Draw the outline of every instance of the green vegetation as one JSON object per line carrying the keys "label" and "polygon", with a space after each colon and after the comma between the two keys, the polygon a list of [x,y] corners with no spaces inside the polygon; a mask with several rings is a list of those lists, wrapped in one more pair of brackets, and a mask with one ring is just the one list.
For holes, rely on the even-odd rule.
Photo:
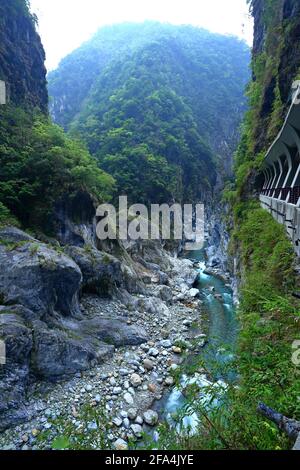
{"label": "green vegetation", "polygon": [[52,443],[50,447],[54,450],[110,450],[112,445],[107,436],[112,425],[109,420],[103,403],[96,407],[88,404],[81,407],[76,416],[76,424],[71,420],[66,421],[64,416],[52,420],[52,429],[49,431],[44,431],[38,435],[38,439],[39,446],[49,448],[49,440]]}
{"label": "green vegetation", "polygon": [[[256,180],[267,149],[281,127],[288,105],[288,95],[290,87],[299,69],[295,54],[285,69],[282,65],[296,25],[299,21],[299,15],[292,19],[283,18],[281,1],[258,0],[249,2],[258,28],[252,61],[254,79],[248,87],[249,108],[242,127],[242,136],[235,160],[236,183],[227,183],[222,200],[231,206],[233,213],[231,223],[234,227],[231,236],[231,253],[239,261],[241,301],[239,311],[241,328],[236,368],[239,375],[238,387],[234,386],[229,389],[226,395],[227,406],[222,407],[222,413],[211,413],[206,427],[188,444],[193,448],[282,449],[290,449],[291,443],[277,428],[257,413],[258,402],[263,402],[282,414],[299,420],[300,414],[299,387],[299,369],[292,362],[292,343],[300,337],[299,328],[300,314],[299,302],[291,295],[297,288],[297,275],[295,270],[293,249],[283,226],[279,225],[253,198]],[[191,398],[191,405],[196,409],[199,405],[195,393]],[[203,415],[206,411],[202,408],[197,412]],[[263,37],[259,45],[259,34]]]}
{"label": "green vegetation", "polygon": [[[103,29],[89,42],[62,61],[60,67],[49,76],[49,87],[52,98],[52,114],[56,120],[70,130],[72,135],[79,135],[87,144],[90,151],[97,159],[101,168],[116,178],[118,194],[126,193],[131,201],[147,203],[181,201],[188,202],[207,198],[216,182],[217,170],[223,171],[223,164],[219,156],[221,139],[231,148],[237,143],[237,129],[245,107],[243,93],[248,77],[248,66],[249,52],[247,46],[236,39],[212,34],[198,28],[174,26],[148,22],[140,25],[128,24]],[[99,62],[101,54],[105,58]],[[85,74],[80,73],[84,66]]]}
{"label": "green vegetation", "polygon": [[29,112],[11,105],[0,108],[0,163],[1,167],[0,198],[0,223],[14,222],[12,216],[16,217],[26,227],[49,227],[55,204],[63,194],[71,194],[81,190],[87,191],[97,200],[108,200],[113,192],[114,184],[113,178],[99,169],[95,161],[88,152],[79,142],[69,139],[59,127],[52,124],[48,118],[39,112]]}
{"label": "green vegetation", "polygon": [[237,187],[239,195],[243,197],[244,189],[246,187],[249,176],[257,173],[261,166],[263,157],[280,130],[285,118],[289,105],[292,82],[297,79],[299,70],[299,61],[298,46],[293,46],[297,41],[297,33],[299,25],[299,8],[297,0],[290,0],[290,8],[296,10],[293,18],[285,18],[282,11],[283,5],[282,0],[248,0],[252,14],[256,17],[257,25],[262,30],[256,34],[261,34],[264,40],[253,52],[252,59],[252,70],[254,78],[248,87],[247,92],[249,103],[249,109],[246,114],[242,127],[242,138],[235,158],[237,179]]}
{"label": "green vegetation", "polygon": [[[268,421],[257,412],[258,402],[263,402],[288,417],[299,419],[300,413],[299,386],[299,367],[293,364],[292,357],[293,352],[292,345],[295,340],[299,340],[300,305],[292,296],[297,280],[293,268],[294,254],[283,227],[274,221],[272,217],[259,207],[258,202],[250,202],[240,206],[237,214],[235,231],[232,237],[231,251],[239,250],[241,254],[243,276],[241,288],[241,303],[239,310],[241,329],[237,354],[235,363],[225,364],[221,374],[227,374],[228,368],[237,370],[237,377],[225,389],[216,388],[215,384],[209,384],[200,388],[196,385],[189,386],[184,392],[188,403],[178,415],[173,417],[177,425],[176,430],[165,424],[160,427],[160,443],[147,442],[146,448],[187,449],[194,450],[199,449],[222,450],[234,449],[254,450],[289,449],[292,443],[288,439],[276,426]],[[199,424],[196,433],[191,435],[189,429],[183,427],[183,417],[194,413],[198,416]],[[201,362],[185,373],[192,373],[204,367],[204,363]],[[204,403],[201,397],[208,396],[212,397]],[[214,406],[213,401],[217,399],[221,406]]]}

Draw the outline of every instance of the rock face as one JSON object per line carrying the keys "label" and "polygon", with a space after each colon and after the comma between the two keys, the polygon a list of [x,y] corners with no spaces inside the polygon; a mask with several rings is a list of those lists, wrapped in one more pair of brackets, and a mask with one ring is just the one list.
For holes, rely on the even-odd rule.
{"label": "rock face", "polygon": [[52,381],[87,369],[93,365],[103,361],[103,359],[113,353],[114,347],[95,340],[95,336],[88,337],[78,332],[77,338],[72,332],[65,332],[58,330],[50,330],[47,325],[37,324],[34,333],[34,348],[32,352],[32,358],[31,367],[36,376],[40,378]]}
{"label": "rock face", "polygon": [[44,65],[45,55],[39,36],[36,31],[34,18],[30,14],[27,6],[25,0],[1,0],[0,9],[0,16],[1,20],[0,27],[0,80],[4,80],[7,86],[9,99],[15,104],[22,105],[20,104],[28,105],[40,108],[42,111],[47,112],[48,100],[48,95],[46,85],[46,70]]}
{"label": "rock face", "polygon": [[103,316],[101,312],[86,316],[79,306],[79,296],[83,286],[87,288],[95,285],[102,291],[103,285],[111,287],[121,282],[122,278],[121,262],[115,258],[93,249],[89,251],[78,247],[70,247],[66,249],[79,264],[61,251],[57,251],[14,227],[7,227],[0,230],[0,338],[6,345],[6,364],[0,367],[0,430],[31,417],[24,404],[29,383],[36,380],[56,381],[95,366],[114,353],[115,347],[127,345],[137,345],[147,341],[147,334],[142,328],[128,325],[124,319],[113,316]]}
{"label": "rock face", "polygon": [[6,364],[0,366],[0,414],[1,420],[0,429],[4,429],[11,424],[27,418],[28,414],[22,403],[25,397],[25,389],[28,382],[29,374],[30,353],[32,348],[33,340],[31,330],[25,326],[25,324],[19,316],[1,307],[0,310],[0,339],[5,342],[6,348]]}
{"label": "rock face", "polygon": [[120,287],[122,280],[121,262],[112,256],[102,252],[91,246],[84,248],[71,246],[66,248],[66,252],[76,263],[80,268],[83,275],[83,288],[85,292],[94,293],[102,295],[109,295],[116,287]]}
{"label": "rock face", "polygon": [[[300,25],[299,20],[300,8],[300,4],[298,0],[277,0],[275,10],[272,2],[252,1],[252,15],[254,19],[254,37],[253,60],[256,60],[262,53],[275,59],[275,64],[272,71],[266,68],[265,73],[261,78],[253,77],[262,84],[262,92],[261,109],[259,109],[259,119],[256,119],[255,139],[256,147],[256,153],[266,149],[276,136],[279,130],[276,126],[272,129],[273,121],[269,119],[275,102],[278,98],[276,94],[276,88],[278,87],[281,101],[283,106],[282,113],[282,117],[286,115],[288,109],[290,104],[289,98],[291,93],[291,86],[297,75],[299,69],[300,59]],[[276,43],[273,43],[273,35],[276,39]]]}
{"label": "rock face", "polygon": [[52,315],[56,313],[66,316],[79,316],[78,293],[81,284],[82,276],[79,267],[69,258],[57,252],[38,242],[29,242],[16,247],[12,250],[8,247],[0,245],[0,262],[2,267],[0,274],[0,294],[4,300],[4,304],[20,304],[34,312],[37,318],[42,318],[47,315]]}
{"label": "rock face", "polygon": [[88,336],[92,335],[101,341],[107,342],[108,344],[112,344],[117,347],[128,345],[138,345],[148,340],[145,330],[132,325],[132,326],[127,325],[126,321],[120,318],[112,318],[96,317],[92,319],[79,322],[78,326],[80,331],[84,334]]}
{"label": "rock face", "polygon": [[82,247],[86,244],[92,245],[95,243],[96,235],[95,217],[96,203],[88,193],[83,191],[79,191],[71,197],[68,195],[64,195],[55,205],[55,212],[54,214],[56,230],[56,236],[62,245],[72,245]]}

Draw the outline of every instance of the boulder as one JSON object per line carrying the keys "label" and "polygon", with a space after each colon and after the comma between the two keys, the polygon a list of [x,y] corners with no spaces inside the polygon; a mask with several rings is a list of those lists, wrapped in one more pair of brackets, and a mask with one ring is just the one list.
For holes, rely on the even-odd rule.
{"label": "boulder", "polygon": [[15,227],[11,226],[7,226],[0,229],[0,242],[5,242],[9,244],[16,244],[28,241],[37,242],[34,238],[23,231]]}
{"label": "boulder", "polygon": [[199,296],[200,292],[199,289],[193,288],[189,290],[188,294],[191,298],[195,298],[195,297]]}
{"label": "boulder", "polygon": [[153,370],[154,366],[154,362],[149,359],[145,359],[143,363],[144,368],[149,371]]}
{"label": "boulder", "polygon": [[145,423],[149,425],[150,426],[155,426],[158,422],[159,417],[158,416],[157,412],[156,412],[152,410],[149,410],[145,412],[143,416],[144,418]]}
{"label": "boulder", "polygon": [[5,364],[0,365],[0,431],[27,419],[30,417],[29,412],[24,405],[25,395],[25,388],[29,379],[29,369],[30,355],[33,342],[31,330],[27,328],[23,321],[18,315],[11,313],[7,313],[1,308],[0,315],[0,339],[5,343]]}
{"label": "boulder", "polygon": [[62,377],[66,377],[87,369],[97,364],[102,362],[114,352],[114,347],[97,340],[94,336],[89,336],[83,335],[79,330],[76,334],[71,330],[62,331],[57,329],[49,329],[46,324],[37,321],[34,327],[34,344],[31,367],[33,372],[37,377],[51,381],[54,381]]}
{"label": "boulder", "polygon": [[29,242],[11,249],[7,246],[0,244],[0,262],[1,266],[0,279],[0,298],[2,297],[4,304],[20,304],[32,311],[38,319],[46,315],[53,315],[55,312],[64,316],[76,316],[80,314],[77,294],[80,288],[82,277],[79,267],[71,259],[64,255],[59,253],[43,244],[36,242]]}
{"label": "boulder", "polygon": [[171,302],[173,299],[173,290],[169,287],[165,285],[161,286],[160,285],[157,289],[157,294],[163,301],[167,302]]}
{"label": "boulder", "polygon": [[115,287],[120,287],[123,279],[122,275],[121,262],[116,258],[98,250],[92,246],[87,245],[83,248],[74,246],[66,247],[65,251],[76,263],[80,267],[83,277],[83,289],[85,292],[94,293],[101,295],[110,295]]}
{"label": "boulder", "polygon": [[106,318],[98,316],[90,320],[84,320],[78,323],[78,327],[81,333],[87,336],[93,336],[99,340],[118,347],[129,345],[139,345],[148,341],[148,336],[145,330],[139,326],[133,325],[128,325],[126,321],[121,318]]}
{"label": "boulder", "polygon": [[120,438],[115,441],[113,445],[113,446],[115,450],[120,451],[124,451],[128,450],[128,446],[127,442]]}
{"label": "boulder", "polygon": [[133,433],[138,439],[142,438],[143,434],[143,429],[141,425],[137,424],[133,424],[132,426],[131,424],[131,429]]}
{"label": "boulder", "polygon": [[131,378],[130,376],[130,381],[133,387],[135,387],[135,388],[142,384],[142,380],[140,376],[137,374],[132,374]]}
{"label": "boulder", "polygon": [[164,317],[166,317],[170,315],[170,311],[169,309],[161,299],[156,297],[149,297],[147,298],[141,298],[137,299],[136,306],[136,307],[139,311],[146,312],[156,315]]}

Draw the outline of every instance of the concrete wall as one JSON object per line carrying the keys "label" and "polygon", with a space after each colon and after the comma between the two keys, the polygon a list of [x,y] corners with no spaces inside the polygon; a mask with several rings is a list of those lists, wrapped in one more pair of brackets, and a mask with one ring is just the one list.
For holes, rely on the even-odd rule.
{"label": "concrete wall", "polygon": [[261,195],[260,198],[261,206],[269,212],[271,213],[275,220],[284,225],[285,225],[286,230],[293,243],[294,248],[298,256],[300,256],[300,209],[296,206],[277,199],[274,199],[267,196]]}
{"label": "concrete wall", "polygon": [[0,105],[2,105],[6,104],[6,85],[4,81],[0,80]]}

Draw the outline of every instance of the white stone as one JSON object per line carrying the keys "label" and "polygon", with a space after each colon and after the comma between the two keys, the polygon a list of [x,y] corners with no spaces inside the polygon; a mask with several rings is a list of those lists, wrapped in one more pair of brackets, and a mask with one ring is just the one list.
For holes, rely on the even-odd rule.
{"label": "white stone", "polygon": [[157,357],[159,355],[159,351],[155,348],[151,348],[149,351],[149,355],[155,357]]}
{"label": "white stone", "polygon": [[118,439],[113,445],[114,449],[120,451],[124,451],[128,450],[128,445],[125,440],[121,439]]}
{"label": "white stone", "polygon": [[101,401],[101,397],[98,393],[95,397],[95,401],[96,403],[100,403]]}
{"label": "white stone", "polygon": [[173,377],[170,376],[166,378],[165,383],[167,386],[171,386],[174,385],[174,381]]}
{"label": "white stone", "polygon": [[128,418],[132,420],[135,420],[137,416],[137,411],[136,409],[130,408],[127,413],[128,414]]}
{"label": "white stone", "polygon": [[132,405],[133,405],[134,401],[132,395],[129,393],[125,393],[124,395],[124,399],[127,404]]}
{"label": "white stone", "polygon": [[139,438],[141,438],[143,434],[143,429],[141,425],[137,424],[133,424],[132,426],[131,424],[131,429],[136,437]]}
{"label": "white stone", "polygon": [[133,387],[138,387],[142,382],[142,378],[137,374],[132,374],[131,379],[130,377],[130,381]]}
{"label": "white stone", "polygon": [[198,289],[194,288],[193,288],[188,291],[190,292],[188,292],[190,297],[194,298],[200,294],[200,291]]}
{"label": "white stone", "polygon": [[145,412],[143,416],[144,416],[144,419],[145,423],[151,426],[153,426],[157,424],[159,418],[157,412],[156,412],[152,410],[149,410]]}
{"label": "white stone", "polygon": [[116,417],[116,418],[113,419],[113,424],[117,426],[118,427],[120,427],[121,426],[123,422],[121,418]]}

